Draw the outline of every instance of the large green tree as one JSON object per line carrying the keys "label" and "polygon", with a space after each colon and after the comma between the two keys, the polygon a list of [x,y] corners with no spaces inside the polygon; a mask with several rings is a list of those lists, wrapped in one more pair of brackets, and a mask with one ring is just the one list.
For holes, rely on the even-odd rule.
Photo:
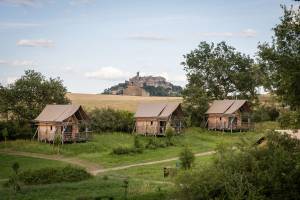
{"label": "large green tree", "polygon": [[0,86],[0,112],[8,118],[15,119],[21,121],[26,121],[34,119],[41,111],[47,104],[65,104],[70,102],[66,97],[67,88],[63,84],[61,78],[54,78],[46,79],[41,73],[31,70],[27,70],[23,76],[14,83],[7,86],[8,87]]}
{"label": "large green tree", "polygon": [[214,43],[201,42],[195,50],[184,56],[185,60],[182,64],[183,65],[187,75],[188,83],[185,90],[183,91],[184,103],[187,113],[190,113],[189,117],[193,123],[197,117],[200,123],[202,117],[208,106],[209,100],[219,99],[242,98],[252,100],[257,99],[257,88],[261,82],[259,66],[255,64],[253,59],[248,56],[237,51],[232,47],[223,42],[221,42],[215,45]]}
{"label": "large green tree", "polygon": [[206,91],[208,98],[215,99],[236,98],[234,97],[244,98],[252,100],[257,97],[256,91],[260,83],[259,72],[259,67],[254,64],[254,60],[249,56],[236,51],[234,47],[228,45],[224,42],[221,42],[215,45],[214,43],[209,44],[206,42],[201,42],[195,50],[184,56],[185,60],[183,63],[187,76],[189,82],[188,86],[199,86]]}
{"label": "large green tree", "polygon": [[278,97],[280,97],[282,101],[289,105],[294,109],[300,109],[300,7],[295,8],[295,7],[288,8],[284,6],[282,6],[284,13],[280,20],[280,23],[273,28],[274,32],[273,40],[270,44],[264,43],[259,45],[259,50],[258,54],[261,67],[264,71],[265,78],[265,82],[264,84],[265,88],[270,90],[276,93]]}

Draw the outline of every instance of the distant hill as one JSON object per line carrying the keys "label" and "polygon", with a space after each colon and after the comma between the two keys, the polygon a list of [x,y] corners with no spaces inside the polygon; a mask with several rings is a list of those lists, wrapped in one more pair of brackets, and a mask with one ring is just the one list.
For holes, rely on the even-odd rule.
{"label": "distant hill", "polygon": [[[123,83],[120,83],[104,90],[102,94],[121,95],[125,94],[124,92],[126,89],[126,95],[133,96],[181,96],[182,88],[181,86],[177,86],[167,81],[164,77],[158,76],[140,76],[138,71],[137,75],[131,78]],[[145,92],[137,92],[137,89],[143,90]],[[131,90],[135,92],[130,93]]]}

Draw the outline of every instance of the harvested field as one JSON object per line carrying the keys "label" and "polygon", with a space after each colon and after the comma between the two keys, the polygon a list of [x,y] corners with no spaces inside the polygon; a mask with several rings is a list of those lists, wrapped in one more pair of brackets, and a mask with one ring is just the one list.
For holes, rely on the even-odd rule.
{"label": "harvested field", "polygon": [[130,112],[135,112],[137,107],[139,103],[144,102],[182,102],[182,98],[180,97],[152,97],[132,96],[110,95],[90,94],[68,93],[67,96],[72,102],[74,104],[79,104],[83,106],[88,110],[96,107],[99,108],[109,108],[125,110],[132,111]]}

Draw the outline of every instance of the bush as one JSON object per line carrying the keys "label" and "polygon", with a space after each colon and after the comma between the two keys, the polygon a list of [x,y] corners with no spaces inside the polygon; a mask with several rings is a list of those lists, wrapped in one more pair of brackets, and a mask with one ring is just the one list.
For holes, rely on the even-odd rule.
{"label": "bush", "polygon": [[143,151],[143,149],[142,148],[128,147],[116,147],[115,149],[114,147],[112,153],[118,155],[131,154],[138,153],[142,153]]}
{"label": "bush", "polygon": [[163,143],[158,140],[151,138],[147,141],[149,142],[147,143],[145,148],[147,149],[151,149],[164,148],[167,146],[166,143]]}
{"label": "bush", "polygon": [[267,143],[263,146],[253,146],[252,144],[248,146],[238,146],[237,149],[227,148],[219,149],[213,164],[199,170],[185,172],[179,177],[176,184],[178,191],[176,198],[179,199],[257,199],[265,200],[270,199],[299,199],[300,195],[300,172],[299,168],[300,164],[300,144],[299,140],[290,138],[290,136],[276,133],[272,133],[266,136]]}
{"label": "bush", "polygon": [[258,106],[254,111],[252,114],[252,120],[255,122],[271,121],[275,121],[279,116],[279,112],[277,108],[273,106]]}
{"label": "bush", "polygon": [[70,166],[66,166],[68,167],[58,168],[45,168],[32,171],[32,170],[25,171],[19,174],[19,177],[20,181],[27,185],[46,184],[65,182],[76,182],[80,181],[85,180],[91,177],[91,175],[83,169]]}
{"label": "bush", "polygon": [[278,119],[281,128],[287,128],[296,129],[300,128],[300,112],[292,111],[281,112],[279,119]]}
{"label": "bush", "polygon": [[[29,122],[25,122],[9,120],[10,121],[0,121],[0,132],[4,130],[5,128],[8,132],[8,136],[7,139],[31,139],[34,133],[34,129],[33,128]],[[4,140],[3,136],[0,133],[0,140]]]}
{"label": "bush", "polygon": [[195,156],[191,150],[187,147],[186,146],[180,154],[179,158],[182,168],[186,170],[191,168],[194,162],[195,158]]}
{"label": "bush", "polygon": [[167,141],[167,146],[169,146],[173,145],[172,139],[175,133],[173,128],[172,128],[170,124],[167,124],[167,127],[165,133]]}
{"label": "bush", "polygon": [[93,131],[102,132],[111,132],[115,131],[126,132],[132,132],[134,124],[134,117],[133,113],[126,111],[116,110],[108,108],[100,109],[96,108],[89,113],[89,115],[91,119],[91,128]]}

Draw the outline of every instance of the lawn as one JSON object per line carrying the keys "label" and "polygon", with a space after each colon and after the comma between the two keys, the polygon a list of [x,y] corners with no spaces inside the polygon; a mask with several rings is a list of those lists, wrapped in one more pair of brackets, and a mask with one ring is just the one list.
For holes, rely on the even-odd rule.
{"label": "lawn", "polygon": [[[72,183],[64,183],[43,185],[31,186],[22,186],[20,193],[14,194],[10,188],[0,188],[0,195],[1,199],[6,200],[10,199],[35,200],[41,199],[46,200],[62,199],[67,200],[75,200],[79,198],[83,199],[87,199],[87,197],[112,197],[116,200],[117,199],[124,199],[124,179],[120,178],[115,178],[109,177],[107,180],[102,177],[95,177],[88,180],[80,182]],[[150,181],[137,180],[133,179],[129,179],[128,190],[128,199],[147,200],[164,199],[165,195],[172,189],[172,185],[167,184],[163,184],[153,183]]]}
{"label": "lawn", "polygon": [[67,164],[63,162],[50,160],[35,158],[26,157],[20,156],[16,156],[0,154],[0,179],[4,179],[9,177],[13,172],[11,168],[12,164],[16,162],[20,165],[20,169],[21,171],[26,170],[34,170],[46,167],[62,167],[67,165]]}
{"label": "lawn", "polygon": [[[126,169],[116,171],[112,171],[105,173],[99,174],[98,176],[120,177],[126,177],[144,180],[155,181],[164,181],[168,182],[173,181],[172,178],[174,177],[164,177],[163,174],[163,168],[166,167],[175,169],[177,168],[176,166],[179,161],[172,161],[170,162],[157,164],[145,166],[134,167]],[[212,164],[214,156],[212,155],[208,155],[210,156],[197,157],[195,158],[195,162],[193,167],[196,169],[199,169],[209,165]]]}
{"label": "lawn", "polygon": [[[154,150],[146,149],[142,154],[116,155],[112,154],[113,148],[121,146],[133,146],[133,137],[131,134],[123,133],[117,133],[95,134],[93,140],[89,142],[83,143],[65,144],[61,149],[61,153],[66,156],[71,156],[97,163],[105,167],[117,166],[130,164],[164,159],[178,156],[179,153],[184,146],[188,146],[196,153],[214,150],[218,144],[236,145],[238,143],[243,139],[255,141],[261,134],[260,132],[235,132],[237,133],[208,131],[204,129],[196,128],[189,128],[181,135],[174,137],[174,142],[175,146],[171,146],[166,148],[158,148]],[[8,141],[6,147],[6,148],[10,150],[32,152],[48,154],[55,154],[56,152],[52,145],[35,141],[24,140]],[[140,136],[141,143],[146,144],[151,137]],[[165,143],[166,138],[160,137],[154,139]],[[5,145],[0,142],[0,149],[5,149]]]}

